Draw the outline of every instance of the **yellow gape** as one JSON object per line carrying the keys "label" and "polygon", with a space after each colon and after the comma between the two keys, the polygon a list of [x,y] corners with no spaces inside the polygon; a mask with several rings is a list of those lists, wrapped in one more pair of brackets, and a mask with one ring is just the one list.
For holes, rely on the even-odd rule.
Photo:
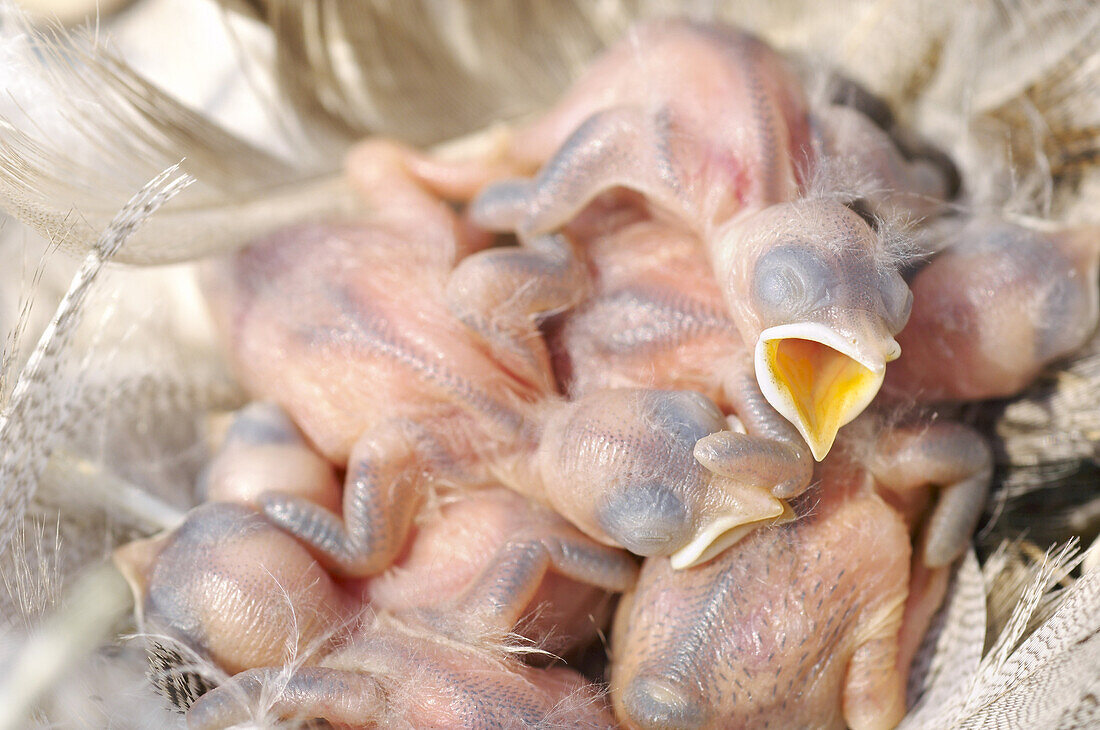
{"label": "yellow gape", "polygon": [[872,369],[832,347],[817,341],[798,338],[780,338],[762,341],[764,368],[771,388],[762,385],[772,406],[796,426],[810,447],[816,461],[821,461],[829,451],[840,428],[858,416],[874,397],[883,382],[884,368]]}

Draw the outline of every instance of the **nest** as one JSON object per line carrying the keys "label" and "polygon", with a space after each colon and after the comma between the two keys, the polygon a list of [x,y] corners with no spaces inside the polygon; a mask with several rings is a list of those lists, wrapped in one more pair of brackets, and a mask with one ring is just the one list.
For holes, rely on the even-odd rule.
{"label": "nest", "polygon": [[[208,415],[244,402],[219,353],[193,278],[194,260],[233,250],[275,227],[341,215],[356,203],[338,181],[344,151],[365,134],[384,134],[420,145],[475,144],[494,123],[527,119],[553,101],[595,55],[638,18],[683,12],[679,4],[648,0],[513,2],[225,2],[225,15],[212,12],[202,27],[222,32],[249,128],[231,131],[213,110],[195,111],[153,82],[92,31],[35,28],[7,5],[0,20],[0,74],[10,94],[0,104],[0,205],[12,218],[1,232],[10,263],[0,275],[6,343],[0,377],[2,458],[0,478],[0,727],[63,723],[145,728],[175,721],[170,702],[183,706],[205,688],[205,678],[174,668],[171,649],[155,652],[153,691],[125,601],[93,618],[78,608],[120,590],[99,568],[112,547],[167,526],[199,499],[194,486],[209,455]],[[809,69],[831,68],[872,92],[896,118],[938,142],[962,172],[970,208],[1073,224],[1096,224],[1100,191],[1100,12],[1092,3],[1009,0],[890,2],[883,0],[691,3],[693,16],[734,22],[761,35]],[[914,674],[907,727],[1019,726],[1073,728],[1100,723],[1100,579],[1074,553],[1100,529],[1096,492],[1100,339],[1011,401],[974,405],[962,415],[992,436],[997,447],[996,489],[971,555],[961,566]],[[142,17],[140,3],[116,21],[132,40]],[[52,667],[38,683],[23,683],[35,665]],[[174,28],[142,29],[171,37]]]}

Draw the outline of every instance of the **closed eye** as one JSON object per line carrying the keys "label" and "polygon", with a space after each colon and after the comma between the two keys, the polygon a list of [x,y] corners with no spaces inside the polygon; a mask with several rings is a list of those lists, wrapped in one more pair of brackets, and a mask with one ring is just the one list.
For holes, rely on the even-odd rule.
{"label": "closed eye", "polygon": [[765,314],[777,318],[785,318],[805,313],[826,304],[829,296],[829,284],[834,277],[829,267],[814,253],[806,248],[788,245],[775,248],[766,254],[758,261],[754,274],[754,292],[757,305],[763,309]]}

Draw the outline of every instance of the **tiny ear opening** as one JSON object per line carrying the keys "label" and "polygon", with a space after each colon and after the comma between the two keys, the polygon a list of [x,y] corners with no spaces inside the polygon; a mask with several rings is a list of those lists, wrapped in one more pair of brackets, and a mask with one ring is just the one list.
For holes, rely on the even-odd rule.
{"label": "tiny ear opening", "polygon": [[846,203],[847,207],[862,218],[873,231],[880,232],[881,220],[871,210],[865,198],[857,198]]}
{"label": "tiny ear opening", "polygon": [[895,125],[896,119],[888,102],[873,93],[857,81],[841,73],[834,73],[829,81],[829,102],[854,109],[862,113],[878,127],[884,131],[889,132]]}

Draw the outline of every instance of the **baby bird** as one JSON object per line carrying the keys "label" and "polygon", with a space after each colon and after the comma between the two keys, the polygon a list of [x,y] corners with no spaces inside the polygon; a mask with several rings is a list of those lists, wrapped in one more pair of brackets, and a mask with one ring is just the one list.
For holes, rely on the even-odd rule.
{"label": "baby bird", "polygon": [[[411,180],[386,142],[369,142],[353,154],[348,168],[374,215],[359,224],[308,225],[278,233],[225,261],[210,274],[208,286],[228,351],[244,385],[258,397],[277,401],[330,460],[347,466],[341,514],[307,500],[275,492],[258,496],[263,514],[310,546],[326,567],[344,576],[372,576],[388,567],[404,547],[410,524],[429,487],[501,484],[552,506],[596,540],[648,554],[670,555],[685,548],[696,557],[731,526],[781,514],[784,505],[766,490],[706,472],[690,458],[697,438],[725,428],[725,422],[711,404],[673,392],[593,396],[614,428],[578,429],[576,413],[596,411],[584,402],[568,403],[559,394],[537,318],[571,305],[583,292],[576,279],[584,273],[564,256],[538,270],[538,283],[510,300],[511,319],[496,317],[509,271],[532,273],[524,251],[488,250],[499,276],[468,278],[470,257],[458,260],[483,242],[450,208]],[[562,236],[553,235],[535,244],[545,256],[569,250]],[[664,510],[642,509],[651,500],[666,506]],[[694,465],[690,474],[673,465]]]}
{"label": "baby bird", "polygon": [[907,323],[914,297],[896,268],[886,260],[879,236],[856,212],[831,200],[807,198],[746,213],[723,229],[721,247],[711,246],[711,262],[743,341],[752,344],[755,373],[761,391],[770,404],[796,427],[819,462],[828,452],[840,428],[858,416],[872,401],[884,381],[886,363],[897,359],[902,350],[894,338]]}
{"label": "baby bird", "polygon": [[[242,673],[230,683],[203,695],[186,716],[189,730],[215,730],[256,721],[323,719],[341,728],[490,728],[605,729],[617,726],[599,690],[579,674],[565,667],[533,668],[501,653],[438,638],[380,617],[354,635],[347,645],[325,658],[318,666],[300,669],[290,674],[279,668],[258,668]],[[251,710],[258,705],[265,709],[261,714]]]}
{"label": "baby bird", "polygon": [[[692,388],[708,394],[735,416],[753,437],[729,428],[701,437],[694,450],[696,460],[714,472],[741,483],[759,484],[786,498],[799,494],[812,479],[812,462],[795,433],[760,397],[746,354],[729,320],[697,239],[685,230],[644,218],[607,231],[591,232],[583,247],[594,284],[584,302],[562,316],[553,340],[571,392],[577,396],[612,384],[669,388]],[[902,426],[867,416],[883,450],[891,438],[896,444],[878,454],[876,472],[887,484],[922,484],[934,478],[944,489],[930,516],[927,557],[936,567],[950,563],[967,543],[985,502],[992,465],[988,449],[978,434],[958,424],[931,422]],[[923,337],[936,339],[937,328],[927,328]],[[672,567],[683,567],[673,555]],[[760,520],[756,527],[775,522]],[[728,534],[729,540],[746,532]]]}
{"label": "baby bird", "polygon": [[986,215],[962,220],[946,219],[929,231],[937,249],[944,249],[913,276],[911,286],[916,298],[909,323],[897,338],[906,354],[893,366],[884,391],[892,397],[933,401],[1002,398],[1021,392],[1048,364],[1079,349],[1095,330],[1098,314],[1100,255],[1100,231],[1094,227],[1035,228]]}
{"label": "baby bird", "polygon": [[[605,558],[608,549],[592,545],[558,521],[565,535],[522,529],[520,541],[501,540],[478,572],[459,562],[461,570],[475,575],[467,584],[439,585],[430,608],[391,585],[388,604],[405,608],[404,621],[382,612],[374,615],[354,584],[337,584],[296,540],[244,506],[212,502],[192,511],[183,525],[168,537],[123,547],[116,557],[135,588],[145,627],[171,638],[237,676],[201,698],[188,713],[188,726],[218,728],[251,720],[322,718],[359,727],[378,722],[388,726],[496,726],[513,712],[534,723],[560,715],[561,723],[604,728],[611,724],[595,690],[578,675],[566,669],[533,669],[511,658],[496,645],[535,597],[546,601],[550,594],[539,587],[554,560],[568,573],[611,570],[616,591],[629,586],[637,569],[628,556]],[[433,557],[436,563],[453,560],[453,552],[444,549]],[[423,682],[410,680],[409,667],[416,667]],[[428,571],[417,565],[416,578],[423,582]],[[570,591],[571,580],[558,587]]]}
{"label": "baby bird", "polygon": [[892,245],[837,196],[823,194],[815,180],[842,161],[886,189],[872,209],[902,208],[917,216],[928,214],[952,191],[946,174],[933,164],[903,158],[886,134],[854,109],[828,109],[814,115],[799,82],[782,57],[755,37],[731,28],[664,21],[637,27],[595,64],[545,118],[514,135],[512,157],[542,167],[533,179],[501,181],[487,187],[471,205],[471,219],[488,229],[517,232],[523,242],[562,228],[600,195],[622,187],[640,193],[651,212],[699,234],[708,249],[714,273],[741,338],[754,354],[756,378],[767,401],[796,427],[818,461],[828,452],[839,428],[857,416],[879,391],[887,364],[900,353],[894,337],[905,324],[910,304],[909,290],[897,271]]}
{"label": "baby bird", "polygon": [[[425,519],[411,546],[392,571],[370,581],[335,581],[300,544],[243,504],[211,502],[190,512],[182,526],[170,534],[122,547],[115,558],[133,586],[143,625],[209,660],[230,674],[244,673],[197,703],[188,717],[192,727],[224,727],[263,710],[269,718],[322,718],[361,726],[375,722],[411,724],[497,723],[516,712],[529,721],[605,727],[611,723],[595,691],[577,675],[565,669],[537,670],[509,658],[504,648],[521,637],[537,642],[555,631],[561,650],[585,644],[600,628],[608,606],[606,590],[618,592],[631,587],[637,572],[636,562],[623,552],[596,545],[548,511],[504,489],[486,489],[456,498]],[[255,438],[248,448],[232,437],[210,468],[239,486],[257,475],[255,458],[273,447]],[[307,445],[288,446],[284,433],[269,429],[289,469],[306,460]],[[256,435],[256,411],[271,422],[272,408],[268,405],[248,409],[233,427]],[[414,661],[432,682],[410,684],[393,662]],[[314,478],[315,491],[322,492],[323,478]]]}
{"label": "baby bird", "polygon": [[[545,489],[551,506],[587,534],[603,542],[614,542],[639,555],[668,555],[677,569],[705,562],[758,526],[789,518],[789,507],[774,494],[784,484],[777,474],[793,470],[795,482],[803,479],[798,465],[792,470],[784,459],[783,446],[729,432],[726,419],[713,403],[697,392],[641,389],[599,390],[550,415],[535,463],[546,476]],[[697,458],[701,442],[710,444],[713,439],[720,439],[705,462]]]}
{"label": "baby bird", "polygon": [[[916,455],[950,451],[972,458],[967,449],[985,449],[985,470],[967,477],[974,482],[988,481],[992,469],[988,449],[977,434],[953,423],[899,432],[877,444],[868,469],[841,452],[833,453],[818,469],[819,482],[796,501],[794,521],[759,529],[703,566],[676,572],[665,558],[647,558],[636,588],[620,602],[612,643],[612,698],[618,716],[628,728],[780,727],[886,729],[894,727],[905,713],[905,684],[911,659],[946,589],[948,566],[967,544],[969,533],[951,545],[932,546],[936,529],[930,524],[920,542],[925,546],[911,561],[910,533],[930,482],[948,475],[927,469]],[[894,502],[911,507],[904,513],[890,506]]]}
{"label": "baby bird", "polygon": [[756,532],[708,564],[688,571],[672,571],[666,560],[648,559],[636,588],[620,605],[613,638],[612,699],[625,727],[642,729],[727,727],[890,728],[904,715],[904,672],[900,666],[899,643],[907,597],[910,549],[905,523],[876,494],[863,473],[854,478],[843,469],[827,468],[821,485],[806,493],[799,520]]}
{"label": "baby bird", "polygon": [[[795,496],[810,484],[813,460],[796,431],[763,400],[753,376],[751,360],[727,311],[698,237],[682,228],[644,216],[608,230],[580,230],[573,224],[569,232],[580,237],[579,254],[587,264],[592,282],[585,300],[558,318],[551,334],[556,365],[571,395],[576,399],[606,387],[642,387],[695,390],[717,403],[723,412],[735,415],[737,434],[728,428],[703,437],[695,450],[697,458],[704,451],[725,475],[740,482],[768,489],[779,498]],[[720,440],[725,458],[707,444]]]}

